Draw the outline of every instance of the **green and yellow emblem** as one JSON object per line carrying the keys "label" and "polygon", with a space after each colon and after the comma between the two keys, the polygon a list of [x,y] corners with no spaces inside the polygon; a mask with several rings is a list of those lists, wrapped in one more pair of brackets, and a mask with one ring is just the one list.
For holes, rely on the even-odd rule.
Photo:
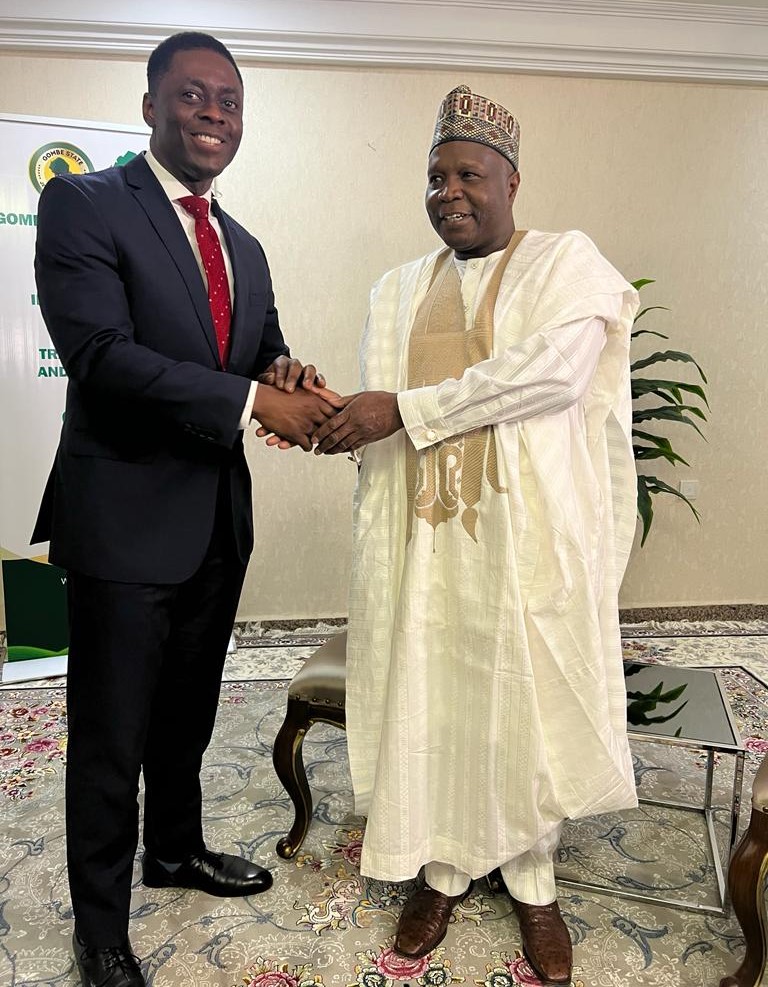
{"label": "green and yellow emblem", "polygon": [[81,174],[91,172],[94,168],[90,160],[82,150],[70,143],[56,141],[42,146],[36,150],[30,159],[29,166],[29,177],[36,190],[40,192],[49,180],[59,175],[68,174]]}

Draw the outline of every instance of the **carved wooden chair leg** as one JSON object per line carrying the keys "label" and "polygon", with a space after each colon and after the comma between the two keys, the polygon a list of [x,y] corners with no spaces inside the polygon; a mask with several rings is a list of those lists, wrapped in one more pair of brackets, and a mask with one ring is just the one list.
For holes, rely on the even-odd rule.
{"label": "carved wooden chair leg", "polygon": [[306,733],[314,723],[327,723],[345,730],[346,642],[346,632],[342,632],[329,639],[308,658],[289,684],[285,719],[277,735],[273,750],[273,764],[278,777],[287,791],[295,809],[294,821],[288,834],[279,840],[276,849],[279,856],[287,860],[296,854],[306,835],[312,818],[313,804],[303,759],[303,744]]}
{"label": "carved wooden chair leg", "polygon": [[766,937],[767,933],[765,885],[768,874],[768,767],[768,756],[760,766],[753,787],[752,811],[748,828],[738,846],[729,867],[728,884],[734,910],[744,933],[746,944],[746,952],[743,962],[737,970],[720,981],[720,987],[758,987],[766,971],[767,948]]}
{"label": "carved wooden chair leg", "polygon": [[304,737],[311,722],[306,703],[289,698],[285,719],[275,739],[273,750],[273,763],[276,774],[286,790],[294,806],[295,812],[294,821],[288,834],[278,842],[276,849],[279,856],[288,859],[295,855],[306,835],[312,815],[312,797],[305,771],[302,753]]}

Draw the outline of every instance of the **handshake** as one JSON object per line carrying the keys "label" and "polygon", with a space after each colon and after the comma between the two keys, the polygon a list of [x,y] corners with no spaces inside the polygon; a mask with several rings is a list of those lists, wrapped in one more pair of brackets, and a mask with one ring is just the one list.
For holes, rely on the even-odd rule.
{"label": "handshake", "polygon": [[363,446],[391,435],[403,426],[395,392],[374,391],[342,396],[326,387],[325,378],[311,365],[304,366],[297,360],[282,356],[276,359],[266,371],[257,377],[258,385],[251,416],[259,422],[258,435],[266,438],[268,445],[286,449],[298,446],[306,451],[314,450],[316,454],[350,453]]}

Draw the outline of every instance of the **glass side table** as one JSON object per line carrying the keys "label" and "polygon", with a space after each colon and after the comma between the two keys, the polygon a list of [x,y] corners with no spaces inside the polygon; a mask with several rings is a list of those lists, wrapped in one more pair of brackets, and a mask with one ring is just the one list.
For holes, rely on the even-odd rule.
{"label": "glass side table", "polygon": [[628,733],[631,740],[674,745],[705,752],[706,758],[703,804],[699,805],[663,799],[639,798],[642,804],[696,813],[703,816],[717,883],[718,905],[697,903],[600,884],[558,877],[559,884],[586,890],[603,891],[619,897],[670,906],[697,912],[724,915],[728,913],[727,864],[723,865],[715,827],[713,797],[715,754],[720,753],[732,755],[734,759],[733,781],[728,828],[729,834],[727,860],[731,856],[737,836],[742,788],[745,750],[719,675],[715,669],[681,667],[626,661],[624,669],[627,695]]}

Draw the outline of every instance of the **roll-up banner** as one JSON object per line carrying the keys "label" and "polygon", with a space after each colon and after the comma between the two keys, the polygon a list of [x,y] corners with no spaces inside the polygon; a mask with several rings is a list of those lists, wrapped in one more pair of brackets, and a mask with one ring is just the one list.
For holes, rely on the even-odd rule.
{"label": "roll-up banner", "polygon": [[30,545],[31,533],[58,441],[66,388],[66,374],[40,315],[33,269],[38,196],[46,183],[60,175],[85,173],[124,163],[148,147],[149,133],[143,128],[103,123],[0,114],[0,255],[3,288],[0,303],[0,542],[7,639],[7,660],[1,671],[4,683],[64,674],[67,660],[66,572],[47,563],[47,543]]}

